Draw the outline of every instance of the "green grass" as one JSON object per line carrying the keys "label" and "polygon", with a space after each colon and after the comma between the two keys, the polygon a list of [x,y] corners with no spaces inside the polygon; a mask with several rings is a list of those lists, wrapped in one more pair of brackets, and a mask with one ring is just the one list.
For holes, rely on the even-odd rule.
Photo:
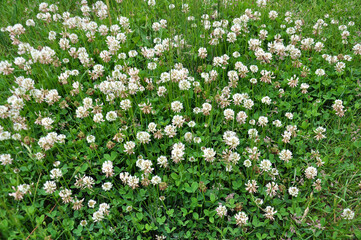
{"label": "green grass", "polygon": [[[105,75],[93,81],[87,73],[89,68],[70,58],[69,54],[59,48],[59,43],[48,41],[48,32],[54,29],[58,34],[66,29],[60,23],[48,24],[36,19],[40,1],[2,1],[0,6],[1,28],[20,23],[24,26],[27,19],[32,18],[36,23],[35,27],[26,27],[26,33],[21,36],[21,41],[28,42],[35,48],[48,46],[56,51],[58,57],[71,59],[69,64],[63,64],[64,68],[34,63],[33,72],[28,75],[17,67],[12,75],[0,75],[0,105],[5,105],[16,76],[26,76],[34,80],[36,89],[56,89],[70,107],[61,110],[58,103],[51,105],[27,101],[22,113],[31,129],[19,131],[24,143],[32,139],[26,146],[15,140],[0,141],[0,155],[8,153],[15,159],[12,165],[0,166],[2,187],[0,191],[0,238],[7,239],[124,239],[155,239],[156,234],[172,239],[361,239],[361,162],[361,79],[360,55],[354,55],[351,49],[357,43],[361,43],[361,5],[356,1],[300,1],[273,0],[265,9],[258,8],[253,0],[233,1],[233,5],[226,7],[219,1],[183,1],[189,4],[189,14],[182,13],[180,9],[183,2],[158,0],[154,8],[147,7],[147,2],[124,0],[120,3],[110,0],[110,18],[100,20],[91,13],[91,19],[102,25],[116,24],[119,16],[129,17],[132,32],[117,53],[138,49],[139,57],[125,61],[114,58],[107,64],[96,53],[108,49],[103,36],[90,43],[82,30],[70,28],[69,32],[78,34],[79,42],[76,47],[85,47],[95,63],[105,65]],[[260,64],[248,47],[248,38],[256,38],[263,22],[271,37],[280,32],[288,45],[290,37],[280,28],[285,11],[292,11],[295,18],[304,21],[302,36],[314,37],[316,42],[326,37],[324,53],[332,55],[349,54],[354,58],[351,62],[344,61],[347,67],[343,74],[339,74],[317,53],[303,51],[299,60],[312,71],[307,77],[300,77],[302,68],[295,68],[291,59],[272,60],[270,64]],[[249,77],[239,80],[238,85],[230,90],[231,94],[247,92],[256,104],[253,110],[249,111],[240,106],[230,106],[235,112],[246,111],[249,120],[264,116],[269,117],[269,129],[248,124],[240,125],[235,121],[224,123],[223,109],[217,105],[217,97],[228,83],[227,71],[233,70],[236,60],[248,66],[255,64],[261,69],[275,71],[273,85],[260,83],[260,74],[254,74],[259,83],[254,86],[249,83]],[[148,85],[146,92],[128,96],[134,105],[130,111],[122,111],[119,106],[121,98],[116,98],[113,106],[94,85],[104,81],[117,64],[125,66],[126,61],[128,66],[140,68],[141,83],[146,87],[145,78],[152,78],[154,86],[165,85],[169,94],[162,98]],[[242,15],[247,8],[262,12],[261,20],[250,23],[250,31],[239,37],[235,45],[225,41],[216,46],[210,46],[200,34],[210,33],[201,28],[193,28],[186,16],[194,16],[196,25],[201,26],[202,14],[211,14],[218,9],[220,19],[227,19],[230,27],[233,19]],[[179,114],[198,123],[194,129],[187,127],[179,128],[176,137],[157,140],[152,137],[151,144],[140,144],[135,134],[140,131],[147,131],[148,123],[155,122],[163,128],[172,121],[171,101],[182,101],[184,109]],[[242,163],[246,159],[245,148],[254,146],[261,148],[261,159],[270,159],[278,168],[280,176],[276,181],[281,188],[279,197],[272,198],[266,197],[264,185],[272,181],[269,175],[259,173],[259,167],[245,168]],[[157,186],[140,186],[134,190],[119,181],[119,173],[127,171],[140,177],[140,171],[135,163],[139,154],[152,161],[155,172],[150,176],[159,175],[169,186],[164,192]],[[55,161],[59,161],[63,176],[57,185],[73,190],[73,195],[85,200],[81,211],[72,210],[72,204],[64,204],[58,194],[46,194],[43,188],[44,183],[51,180],[49,175]],[[172,47],[160,57],[156,71],[147,70],[147,64],[152,61],[140,56],[141,47],[152,47],[154,38],[170,38],[181,34],[187,45],[182,49]],[[162,72],[171,71],[176,63],[182,63],[192,77],[201,82],[202,92],[180,91],[177,83],[156,84]],[[82,119],[76,118],[75,111],[86,96],[103,103],[103,112],[118,111],[118,121],[98,124],[93,122],[93,116]],[[226,147],[221,137],[226,130],[236,131],[241,141],[236,151],[242,158],[230,173],[225,170],[225,164],[219,160]],[[307,166],[316,166],[310,150],[318,150],[324,163],[318,170],[318,178],[322,180],[322,191],[315,191],[311,180],[305,179],[304,171]],[[18,56],[16,47],[12,45],[7,32],[0,32],[0,60],[12,61]],[[44,151],[37,145],[38,139],[53,131],[67,135],[65,143],[56,145],[50,150]],[[284,125],[281,130],[272,126],[272,121],[279,118],[286,125],[295,123],[300,131],[289,145],[281,142]],[[72,186],[78,174],[93,176],[96,184],[95,190],[80,190]],[[307,82],[311,87],[307,96],[287,86],[287,80],[295,74],[301,78],[299,83]],[[185,159],[178,164],[171,161],[171,145],[179,142],[186,143]],[[25,194],[23,201],[16,201],[9,195],[17,185],[32,183],[32,194]],[[109,203],[111,207],[110,215],[97,224],[91,218],[101,202]],[[339,24],[326,27],[320,36],[313,36],[312,28],[318,19],[323,19],[329,23],[331,19],[339,20]],[[59,1],[59,12],[69,11],[72,16],[80,14],[78,1]],[[49,131],[35,124],[38,112],[55,120],[54,129]],[[293,158],[289,164],[281,164],[273,152],[275,148],[292,150]],[[219,73],[218,80],[206,85],[197,70],[208,72],[215,68]],[[59,85],[58,76],[66,70],[78,69],[81,74],[69,78],[70,84]],[[247,226],[237,227],[234,216],[241,205],[249,218]],[[212,58],[226,54],[231,57],[225,71],[212,65]],[[213,106],[210,116],[197,115],[191,110],[204,104],[208,98]],[[347,25],[350,20],[356,24],[349,28],[348,46],[341,44],[339,25]],[[204,161],[201,146],[217,150],[217,159],[214,164]],[[339,118],[331,107],[336,99],[342,99],[347,110],[344,117]],[[245,182],[256,178],[262,192],[252,195],[245,190]],[[113,178],[106,178],[101,165],[106,161],[113,161],[115,174]],[[202,144],[187,144],[184,135],[188,130],[202,139]],[[145,115],[137,105],[147,101],[151,102],[156,114]],[[265,218],[263,209],[269,205],[278,210],[274,222]],[[217,217],[215,211],[219,202],[227,207],[230,219]],[[326,139],[315,141],[313,130],[319,126],[326,128]],[[123,146],[125,141],[136,141],[135,155],[127,155]],[[162,19],[167,19],[167,29],[154,32],[151,24]],[[247,132],[250,128],[257,128],[260,138],[258,143],[249,140]],[[126,124],[124,142],[118,144],[112,137]],[[168,156],[169,168],[163,169],[156,164],[160,155]],[[351,208],[355,213],[354,219],[346,220],[341,217],[344,208]],[[83,83],[83,90],[73,96],[70,92],[74,81]],[[260,104],[260,99],[267,95],[277,102],[277,106]],[[291,197],[286,189],[295,184],[300,190],[299,197]],[[8,119],[0,119],[0,125],[7,131],[12,131],[12,122]],[[207,47],[208,56],[205,60],[197,57],[199,47]],[[316,77],[314,73],[319,67],[326,70],[328,77]],[[276,10],[279,14],[276,21],[268,20],[269,10]],[[101,185],[108,181],[113,183],[113,189],[108,192],[102,190]],[[284,97],[279,99],[276,81],[286,90]],[[42,162],[34,159],[35,152],[45,152],[46,156]],[[91,134],[97,138],[95,144],[88,144],[84,137]],[[93,209],[86,206],[89,199],[97,199],[97,207]],[[257,197],[264,198],[265,204],[259,207],[252,201]],[[287,112],[294,112],[294,120],[288,120],[283,116]],[[231,56],[235,50],[242,55],[237,60]],[[82,228],[79,222],[85,218],[89,224]],[[188,162],[189,156],[194,156],[198,162]],[[235,193],[234,199],[224,200],[231,193]],[[176,4],[174,10],[167,8],[170,3]],[[133,211],[126,211],[127,206],[133,206]],[[159,200],[159,196],[165,196],[165,202]],[[271,143],[265,141],[266,136],[272,139]],[[89,6],[97,1],[88,1]],[[267,37],[266,42],[274,41]]]}

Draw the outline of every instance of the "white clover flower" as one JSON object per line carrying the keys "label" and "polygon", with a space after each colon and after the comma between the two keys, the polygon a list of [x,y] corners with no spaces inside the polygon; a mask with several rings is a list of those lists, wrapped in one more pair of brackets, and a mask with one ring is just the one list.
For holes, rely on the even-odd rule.
{"label": "white clover flower", "polygon": [[274,207],[268,206],[264,209],[265,213],[266,214],[264,214],[267,219],[274,220],[274,215],[278,212],[274,210]]}
{"label": "white clover flower", "polygon": [[33,19],[28,19],[26,22],[26,26],[35,26],[35,23]]}
{"label": "white clover flower", "polygon": [[94,208],[96,203],[96,201],[91,199],[91,200],[88,201],[88,207],[90,208]]}
{"label": "white clover flower", "polygon": [[141,131],[143,132],[138,132],[136,136],[138,141],[143,144],[147,144],[151,141],[150,139],[151,135],[147,132]]}
{"label": "white clover flower", "polygon": [[50,171],[50,175],[51,179],[58,179],[62,177],[63,175],[61,170],[57,168],[53,169]]}
{"label": "white clover flower", "polygon": [[269,160],[265,159],[261,161],[260,166],[260,167],[262,170],[267,172],[271,170],[271,168],[272,164]]}
{"label": "white clover flower", "polygon": [[164,168],[168,166],[168,162],[167,157],[163,156],[160,156],[159,158],[158,156],[157,163],[158,164],[162,167]]}
{"label": "white clover flower", "polygon": [[110,122],[115,121],[117,118],[117,113],[115,111],[111,111],[107,113],[106,116],[106,120]]}
{"label": "white clover flower", "polygon": [[263,103],[269,105],[271,104],[271,98],[267,96],[266,96],[262,98],[261,101]]}
{"label": "white clover flower", "polygon": [[94,143],[96,138],[94,138],[96,137],[92,135],[88,135],[86,139],[88,143]]}
{"label": "white clover flower", "polygon": [[190,121],[189,123],[188,121],[188,126],[192,128],[196,126],[196,123],[194,121]]}
{"label": "white clover flower", "polygon": [[80,223],[80,225],[84,227],[85,226],[87,225],[87,221],[85,220],[81,220]]}
{"label": "white clover flower", "polygon": [[269,18],[273,20],[277,18],[278,14],[277,12],[272,10],[272,11],[269,12]]}
{"label": "white clover flower", "polygon": [[279,120],[274,120],[273,123],[273,125],[277,127],[281,127],[282,125],[281,121]]}
{"label": "white clover flower", "polygon": [[179,101],[175,101],[171,103],[171,107],[172,111],[176,112],[177,113],[181,112],[181,111],[183,108],[183,104]]}
{"label": "white clover flower", "polygon": [[122,100],[120,103],[120,106],[123,110],[127,110],[131,108],[132,107],[131,105],[131,101],[128,99],[124,99],[126,100]]}
{"label": "white clover flower", "polygon": [[246,160],[245,160],[243,164],[244,164],[244,166],[248,168],[252,166],[252,162],[248,159]]}
{"label": "white clover flower", "polygon": [[290,187],[288,190],[289,194],[292,196],[297,197],[299,192],[299,189],[296,187]]}
{"label": "white clover flower", "polygon": [[148,6],[151,6],[152,7],[156,5],[156,1],[154,0],[148,0]]}
{"label": "white clover flower", "polygon": [[292,153],[291,151],[287,149],[283,149],[279,154],[280,159],[286,162],[286,163],[290,161],[289,160],[293,159],[292,158]]}
{"label": "white clover flower", "polygon": [[179,82],[179,86],[180,90],[189,90],[191,87],[191,83],[187,80],[182,80]]}
{"label": "white clover flower", "polygon": [[216,159],[215,158],[216,153],[213,148],[205,148],[203,151],[203,156],[205,159],[205,161],[212,162]]}
{"label": "white clover flower", "polygon": [[258,120],[258,125],[262,126],[262,127],[266,126],[268,122],[268,118],[264,116],[260,116]]}
{"label": "white clover flower", "polygon": [[103,220],[104,219],[104,215],[103,212],[99,211],[95,212],[94,211],[92,218],[94,222],[99,222]]}
{"label": "white clover flower", "polygon": [[225,119],[228,120],[233,120],[234,118],[235,113],[234,112],[232,109],[225,109],[223,114],[224,114]]}
{"label": "white clover flower", "polygon": [[44,189],[46,193],[50,194],[54,193],[57,187],[56,188],[56,183],[53,181],[46,181],[43,188]]}
{"label": "white clover flower", "polygon": [[289,112],[288,111],[285,115],[288,119],[292,120],[293,118],[293,114]]}
{"label": "white clover flower", "polygon": [[98,113],[94,115],[93,120],[96,124],[97,123],[104,122],[103,115],[100,113]]}
{"label": "white clover flower", "polygon": [[236,51],[237,52],[233,52],[232,56],[235,58],[236,58],[240,57],[240,53]]}
{"label": "white clover flower", "polygon": [[198,56],[203,59],[207,57],[207,49],[202,47],[198,49]]}
{"label": "white clover flower", "polygon": [[221,204],[216,208],[217,215],[222,218],[227,215],[227,208]]}
{"label": "white clover flower", "polygon": [[111,189],[113,185],[111,182],[107,182],[102,185],[102,189],[105,191],[107,191],[111,190]]}
{"label": "white clover flower", "polygon": [[345,210],[344,208],[342,215],[341,213],[342,218],[346,219],[347,220],[351,220],[353,219],[355,214],[354,215],[354,211],[350,210],[352,209],[347,208]]}
{"label": "white clover flower", "polygon": [[157,184],[161,183],[161,178],[158,176],[153,176],[151,180],[151,182],[153,185],[157,185]]}
{"label": "white clover flower", "polygon": [[240,212],[235,215],[236,223],[237,226],[243,226],[247,224],[249,218],[248,217],[245,212],[241,211],[243,212]]}
{"label": "white clover flower", "polygon": [[316,75],[319,76],[324,76],[325,75],[325,71],[322,69],[317,69],[315,72]]}
{"label": "white clover flower", "polygon": [[200,137],[194,137],[193,141],[197,144],[201,143],[201,141],[202,141]]}
{"label": "white clover flower", "polygon": [[0,158],[1,165],[8,165],[12,164],[13,159],[10,154],[2,154],[1,153]]}
{"label": "white clover flower", "polygon": [[150,64],[149,62],[147,66],[149,70],[155,70],[157,68],[157,64],[154,62],[150,62]]}
{"label": "white clover flower", "polygon": [[317,175],[317,170],[316,168],[311,166],[312,167],[308,167],[305,171],[306,178],[310,179],[314,179]]}

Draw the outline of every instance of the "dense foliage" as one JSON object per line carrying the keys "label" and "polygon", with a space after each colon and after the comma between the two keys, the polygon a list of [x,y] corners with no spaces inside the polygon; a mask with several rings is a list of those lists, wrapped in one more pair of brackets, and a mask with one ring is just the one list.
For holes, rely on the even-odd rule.
{"label": "dense foliage", "polygon": [[[187,3],[163,1],[82,1],[68,9],[51,3],[40,3],[30,17],[19,23],[2,27],[10,51],[0,60],[0,72],[3,91],[0,101],[0,144],[1,195],[0,226],[2,237],[9,239],[70,239],[83,237],[89,239],[320,239],[361,237],[359,199],[353,199],[348,186],[355,192],[359,190],[361,177],[358,173],[361,144],[358,125],[360,104],[361,49],[360,26],[356,19],[337,18],[326,12],[319,18],[304,19],[295,9],[277,8],[277,1],[260,0],[256,2],[230,1],[191,1]],[[335,189],[340,177],[343,181],[341,191]]]}

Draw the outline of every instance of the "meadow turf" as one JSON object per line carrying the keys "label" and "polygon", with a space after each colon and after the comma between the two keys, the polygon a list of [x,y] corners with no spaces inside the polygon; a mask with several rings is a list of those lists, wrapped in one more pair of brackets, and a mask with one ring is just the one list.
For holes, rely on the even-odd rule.
{"label": "meadow turf", "polygon": [[[356,0],[335,1],[237,0],[218,1],[214,0],[194,1],[153,0],[56,1],[9,1],[1,0],[0,5],[1,26],[0,44],[0,239],[361,239],[361,16],[361,4]],[[97,24],[95,28],[89,25],[92,20]],[[110,31],[111,24],[120,26]]]}

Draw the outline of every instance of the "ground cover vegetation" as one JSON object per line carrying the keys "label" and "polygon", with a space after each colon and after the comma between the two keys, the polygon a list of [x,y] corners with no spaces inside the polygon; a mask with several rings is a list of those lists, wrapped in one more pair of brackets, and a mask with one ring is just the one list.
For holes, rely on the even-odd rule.
{"label": "ground cover vegetation", "polygon": [[89,1],[2,1],[0,43],[0,216],[0,238],[9,239],[350,239],[361,238],[360,196],[361,108],[361,22],[359,1],[300,1],[266,0],[248,1],[232,0],[214,1],[120,0]]}

